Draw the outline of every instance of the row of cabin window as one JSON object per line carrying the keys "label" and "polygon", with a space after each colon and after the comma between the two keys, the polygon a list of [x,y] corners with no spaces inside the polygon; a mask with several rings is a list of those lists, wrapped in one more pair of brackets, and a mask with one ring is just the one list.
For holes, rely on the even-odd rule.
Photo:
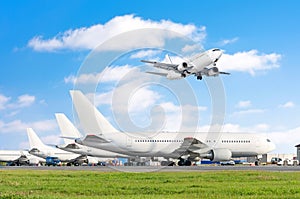
{"label": "row of cabin window", "polygon": [[250,140],[222,140],[222,143],[250,143]]}
{"label": "row of cabin window", "polygon": [[183,142],[183,140],[135,140],[135,142]]}

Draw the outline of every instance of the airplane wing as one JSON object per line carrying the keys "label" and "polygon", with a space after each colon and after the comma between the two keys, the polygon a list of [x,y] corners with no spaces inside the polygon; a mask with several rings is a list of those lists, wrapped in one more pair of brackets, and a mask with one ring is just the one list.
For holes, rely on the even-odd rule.
{"label": "airplane wing", "polygon": [[178,154],[177,158],[178,157],[182,156],[180,155],[194,154],[193,150],[194,151],[196,151],[200,149],[208,148],[209,146],[197,139],[192,137],[186,137],[188,138],[184,138],[184,140],[180,147],[173,152],[174,154]]}
{"label": "airplane wing", "polygon": [[223,74],[230,75],[230,73],[226,72],[220,72],[218,73]]}
{"label": "airplane wing", "polygon": [[163,76],[165,77],[169,74],[165,73],[153,72],[147,71],[146,73],[157,75]]}
{"label": "airplane wing", "polygon": [[178,64],[172,64],[164,63],[153,61],[141,60],[141,62],[153,64],[154,67],[163,69],[168,70],[172,70],[178,72],[177,68],[178,66]]}

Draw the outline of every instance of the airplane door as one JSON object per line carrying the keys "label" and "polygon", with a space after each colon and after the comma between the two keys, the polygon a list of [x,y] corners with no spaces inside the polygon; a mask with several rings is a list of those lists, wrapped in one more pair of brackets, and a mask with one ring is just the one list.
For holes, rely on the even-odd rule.
{"label": "airplane door", "polygon": [[126,146],[128,147],[132,147],[132,138],[129,136],[127,136],[127,142]]}

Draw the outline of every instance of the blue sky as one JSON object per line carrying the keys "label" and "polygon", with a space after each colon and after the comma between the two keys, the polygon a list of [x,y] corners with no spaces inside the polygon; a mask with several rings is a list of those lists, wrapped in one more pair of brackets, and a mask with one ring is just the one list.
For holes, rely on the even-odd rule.
{"label": "blue sky", "polygon": [[[299,86],[298,47],[300,31],[298,25],[300,17],[298,13],[299,1],[188,1],[175,3],[174,1],[112,1],[108,2],[90,1],[0,1],[0,39],[1,43],[0,52],[0,149],[20,149],[28,147],[26,128],[31,127],[48,143],[59,142],[59,132],[53,113],[62,112],[71,118],[73,114],[71,100],[68,91],[74,87],[70,78],[74,79],[84,60],[95,46],[115,35],[111,31],[118,33],[138,28],[140,24],[148,27],[154,25],[162,29],[172,24],[175,30],[188,37],[201,37],[192,39],[206,49],[217,47],[225,51],[218,64],[219,69],[231,72],[230,76],[220,76],[225,88],[226,100],[225,131],[264,132],[277,143],[277,153],[286,152],[291,153],[295,151],[294,146],[300,142],[299,130],[300,102]],[[197,81],[193,76],[186,79],[193,89],[198,89],[197,98],[199,99],[200,125],[199,129],[204,129],[209,123],[211,109],[210,98],[205,82]],[[169,101],[169,97],[161,96],[157,87],[148,87],[139,95],[148,96],[145,110],[158,103],[162,103],[174,121],[172,106],[176,110],[178,104]],[[110,94],[107,89],[116,83],[108,82],[104,90],[100,86],[97,90],[100,99]],[[113,119],[107,103],[98,103],[100,108],[108,118]],[[133,112],[133,117],[142,118],[143,111],[137,113]],[[137,63],[137,59],[127,63],[132,66]],[[163,59],[163,55],[157,55],[157,58]],[[144,115],[146,125],[149,119]],[[126,64],[120,61],[119,65]]]}

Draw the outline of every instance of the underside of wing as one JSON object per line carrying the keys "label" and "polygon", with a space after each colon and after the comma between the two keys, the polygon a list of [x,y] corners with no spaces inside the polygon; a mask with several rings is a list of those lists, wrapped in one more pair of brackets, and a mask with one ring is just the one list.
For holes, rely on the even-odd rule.
{"label": "underside of wing", "polygon": [[194,151],[199,151],[197,150],[208,148],[208,145],[207,145],[199,140],[195,138],[189,137],[185,138],[184,139],[184,140],[180,147],[173,152],[174,154],[178,154],[179,156],[183,155],[187,155],[194,154]]}
{"label": "underside of wing", "polygon": [[141,60],[141,62],[153,64],[154,67],[163,69],[168,70],[173,70],[177,71],[178,64],[172,64],[164,63],[153,61]]}
{"label": "underside of wing", "polygon": [[146,73],[157,75],[166,77],[168,74],[166,73],[153,72],[147,71]]}
{"label": "underside of wing", "polygon": [[218,72],[221,74],[230,75],[230,73],[228,72]]}

